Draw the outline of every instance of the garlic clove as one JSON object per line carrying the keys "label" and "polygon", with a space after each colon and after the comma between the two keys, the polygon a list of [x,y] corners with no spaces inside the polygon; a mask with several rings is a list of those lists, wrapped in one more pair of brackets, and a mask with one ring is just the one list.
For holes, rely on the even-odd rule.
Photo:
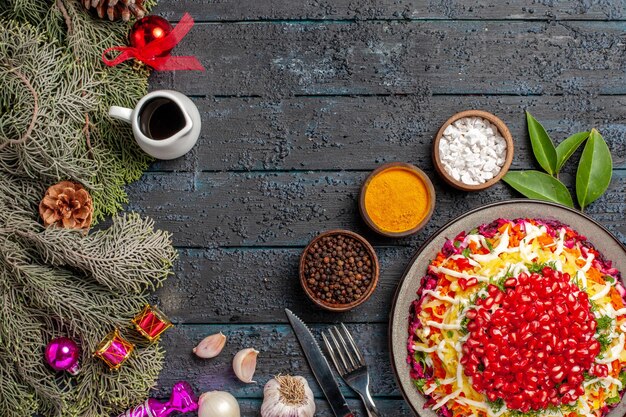
{"label": "garlic clove", "polygon": [[222,332],[210,335],[204,338],[197,346],[193,348],[193,352],[200,358],[213,358],[219,355],[224,347],[226,343],[227,338]]}
{"label": "garlic clove", "polygon": [[252,383],[256,382],[252,380],[256,369],[257,357],[260,352],[252,348],[248,348],[239,351],[235,356],[233,360],[233,368],[234,372],[238,378],[243,382],[248,383]]}

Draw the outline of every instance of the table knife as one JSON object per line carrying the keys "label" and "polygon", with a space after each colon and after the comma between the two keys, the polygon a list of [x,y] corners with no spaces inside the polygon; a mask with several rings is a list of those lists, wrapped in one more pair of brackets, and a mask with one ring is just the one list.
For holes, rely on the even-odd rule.
{"label": "table knife", "polygon": [[327,360],[309,329],[299,318],[288,309],[285,309],[288,318],[312,371],[328,402],[333,412],[336,417],[357,417],[350,410],[344,397],[340,390]]}

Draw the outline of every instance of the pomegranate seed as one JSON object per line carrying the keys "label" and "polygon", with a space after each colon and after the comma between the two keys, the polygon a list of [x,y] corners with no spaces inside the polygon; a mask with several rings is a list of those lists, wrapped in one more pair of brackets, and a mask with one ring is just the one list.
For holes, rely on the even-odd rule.
{"label": "pomegranate seed", "polygon": [[469,319],[467,320],[472,320],[476,317],[477,313],[476,309],[471,309],[466,312],[466,317]]}
{"label": "pomegranate seed", "polygon": [[474,286],[478,284],[478,281],[476,277],[472,277],[466,281],[466,288],[468,288]]}
{"label": "pomegranate seed", "polygon": [[528,321],[534,320],[537,316],[537,312],[535,307],[532,306],[528,308],[527,309],[524,315],[524,319],[525,319]]}
{"label": "pomegranate seed", "polygon": [[528,342],[532,337],[533,339],[533,334],[532,332],[528,330],[527,332],[522,334],[520,340],[525,343],[526,342]]}
{"label": "pomegranate seed", "polygon": [[492,401],[502,398],[509,408],[524,412],[573,402],[585,391],[582,385],[585,369],[593,376],[609,375],[607,366],[592,363],[600,350],[600,345],[594,337],[596,326],[591,311],[588,297],[570,282],[570,276],[545,267],[541,274],[521,274],[516,278],[508,278],[504,283],[505,292],[492,284],[487,287],[488,298],[477,300],[476,304],[483,308],[469,310],[466,315],[469,321],[467,327],[470,336],[462,347],[461,363],[464,367],[464,373],[472,378],[472,386]]}
{"label": "pomegranate seed", "polygon": [[507,288],[515,287],[516,283],[517,285],[517,280],[514,278],[508,278],[504,283],[504,287]]}
{"label": "pomegranate seed", "polygon": [[518,279],[519,283],[523,285],[528,283],[528,278],[529,278],[527,274],[523,272],[518,276]]}
{"label": "pomegranate seed", "polygon": [[494,297],[494,303],[497,304],[501,304],[505,296],[503,292],[499,291]]}
{"label": "pomegranate seed", "polygon": [[561,371],[560,371],[557,373],[553,374],[551,379],[556,383],[560,383],[565,377],[565,372]]}
{"label": "pomegranate seed", "polygon": [[577,386],[581,384],[584,380],[584,375],[581,373],[577,373],[573,374],[570,374],[568,377],[568,382],[572,385]]}
{"label": "pomegranate seed", "polygon": [[607,365],[601,364],[593,364],[589,371],[591,375],[593,375],[602,378],[608,376],[608,369]]}

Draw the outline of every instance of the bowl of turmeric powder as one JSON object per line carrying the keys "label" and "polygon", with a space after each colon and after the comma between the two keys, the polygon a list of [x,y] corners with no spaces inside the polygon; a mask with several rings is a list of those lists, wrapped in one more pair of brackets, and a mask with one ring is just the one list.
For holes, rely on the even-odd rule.
{"label": "bowl of turmeric powder", "polygon": [[367,225],[376,232],[387,237],[404,237],[416,233],[430,220],[435,206],[435,191],[430,179],[423,171],[411,164],[400,162],[393,162],[381,166],[373,171],[366,179],[361,188],[359,203],[359,207],[361,215]]}

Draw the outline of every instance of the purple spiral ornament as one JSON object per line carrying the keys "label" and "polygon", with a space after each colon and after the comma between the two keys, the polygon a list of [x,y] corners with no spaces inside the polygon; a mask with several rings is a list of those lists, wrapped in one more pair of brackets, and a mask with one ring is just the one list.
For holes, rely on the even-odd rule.
{"label": "purple spiral ornament", "polygon": [[175,412],[184,413],[192,412],[198,410],[198,400],[188,382],[180,381],[173,386],[170,399],[164,402],[151,398],[118,416],[119,417],[166,417]]}

